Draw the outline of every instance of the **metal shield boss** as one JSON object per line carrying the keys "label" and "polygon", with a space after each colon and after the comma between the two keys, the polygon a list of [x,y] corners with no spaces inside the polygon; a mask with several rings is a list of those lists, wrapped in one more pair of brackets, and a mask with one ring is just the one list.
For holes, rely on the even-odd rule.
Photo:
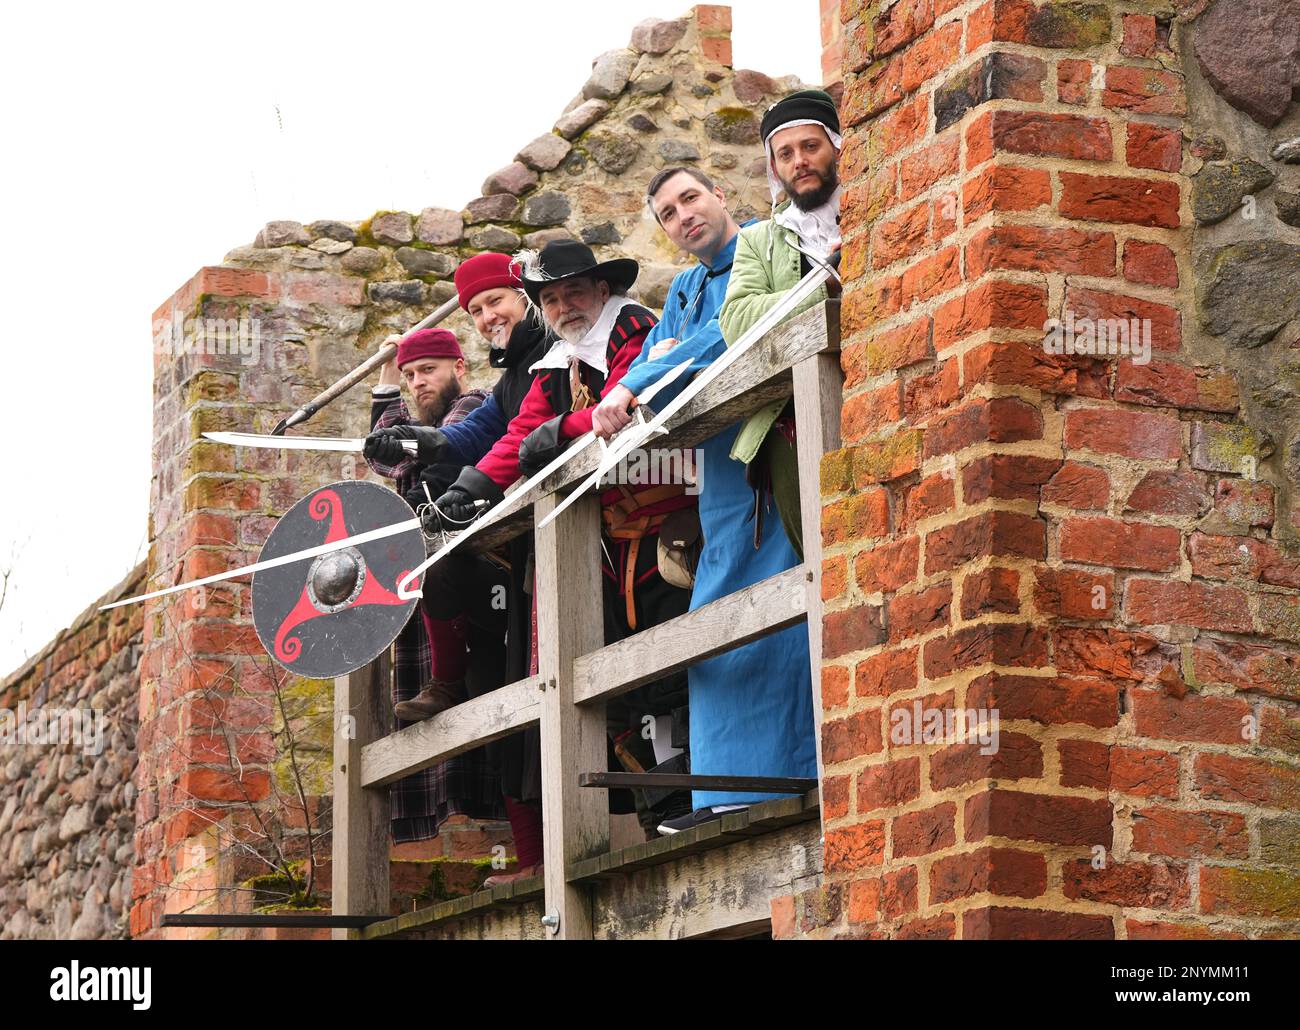
{"label": "metal shield boss", "polygon": [[[411,531],[254,573],[252,584],[253,621],[260,640],[270,656],[290,673],[309,678],[333,678],[363,667],[388,648],[409,619],[418,599],[403,600],[396,595],[396,583],[426,558],[422,534],[414,527]],[[262,548],[262,561],[413,518],[411,509],[399,495],[379,484],[361,481],[342,481],[317,489],[296,503],[279,521]]]}

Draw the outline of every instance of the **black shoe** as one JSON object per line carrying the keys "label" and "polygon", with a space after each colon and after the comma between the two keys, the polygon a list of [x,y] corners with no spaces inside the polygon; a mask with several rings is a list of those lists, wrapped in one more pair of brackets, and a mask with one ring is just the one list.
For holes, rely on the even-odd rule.
{"label": "black shoe", "polygon": [[669,835],[693,828],[704,823],[721,818],[725,815],[749,807],[747,804],[738,806],[720,806],[708,807],[695,810],[689,814],[674,819],[666,820],[658,825],[657,830],[661,835]]}

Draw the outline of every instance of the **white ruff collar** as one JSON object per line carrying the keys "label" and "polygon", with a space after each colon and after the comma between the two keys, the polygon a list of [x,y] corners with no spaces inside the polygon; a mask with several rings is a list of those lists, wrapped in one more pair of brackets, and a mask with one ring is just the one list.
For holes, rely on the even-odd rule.
{"label": "white ruff collar", "polygon": [[566,368],[578,360],[606,374],[608,370],[606,355],[609,339],[616,321],[623,308],[636,302],[624,294],[608,298],[592,328],[576,344],[560,339],[536,362],[528,370],[533,371],[542,368]]}

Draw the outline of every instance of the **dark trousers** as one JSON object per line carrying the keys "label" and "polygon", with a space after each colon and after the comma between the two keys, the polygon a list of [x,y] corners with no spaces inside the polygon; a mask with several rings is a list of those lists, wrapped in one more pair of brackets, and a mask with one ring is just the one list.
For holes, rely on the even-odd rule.
{"label": "dark trousers", "polygon": [[[625,592],[630,541],[613,540],[602,534],[604,553],[602,564],[604,638],[606,645],[685,613],[689,609],[690,591],[667,584],[658,574],[656,533],[640,539],[631,579],[635,629],[631,624]],[[647,768],[653,763],[653,749],[642,734],[646,716],[667,715],[687,704],[687,676],[684,672],[638,687],[607,702],[608,770],[623,769],[614,750],[614,740],[626,734],[625,742]],[[540,783],[540,743],[535,728],[506,738],[499,744],[511,747],[517,762],[508,762],[502,776],[506,795],[520,801],[537,797],[528,787]],[[611,813],[624,814],[637,811],[644,817],[631,791],[619,789],[609,791]],[[643,818],[646,825],[660,820]]]}
{"label": "dark trousers", "polygon": [[[686,613],[690,603],[690,591],[670,584],[659,575],[657,563],[658,535],[653,533],[639,540],[630,574],[628,559],[634,542],[602,536],[604,546],[603,567],[605,643],[610,644]],[[653,745],[643,732],[655,717],[669,715],[688,704],[688,680],[684,670],[636,688],[607,701],[607,727],[611,740],[609,756],[611,770],[622,768],[612,742],[619,738],[642,766],[648,769],[654,764]],[[619,813],[637,812],[648,827],[660,821],[628,790],[610,790],[610,812]],[[631,585],[631,614],[626,590]]]}

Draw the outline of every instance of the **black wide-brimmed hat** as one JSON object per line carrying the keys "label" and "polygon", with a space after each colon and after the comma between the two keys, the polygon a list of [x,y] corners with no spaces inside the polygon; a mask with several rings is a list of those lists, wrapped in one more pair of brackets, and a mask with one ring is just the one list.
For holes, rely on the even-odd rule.
{"label": "black wide-brimmed hat", "polygon": [[609,284],[612,293],[623,294],[633,285],[639,273],[639,263],[633,259],[623,258],[598,262],[591,248],[579,241],[563,239],[547,243],[541,250],[536,262],[524,262],[521,274],[523,288],[533,303],[538,305],[542,289],[550,283],[582,277],[590,277],[602,280]]}

